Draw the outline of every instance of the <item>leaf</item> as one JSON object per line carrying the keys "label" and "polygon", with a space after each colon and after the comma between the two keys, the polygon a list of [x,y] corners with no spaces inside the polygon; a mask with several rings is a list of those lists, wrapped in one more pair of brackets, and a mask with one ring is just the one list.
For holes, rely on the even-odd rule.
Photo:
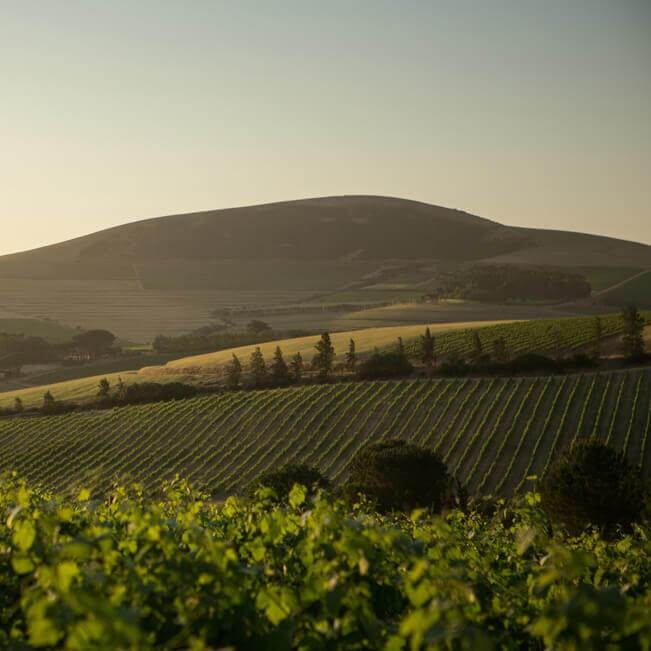
{"label": "leaf", "polygon": [[297,605],[297,601],[293,593],[287,588],[270,586],[262,589],[258,594],[256,601],[256,606],[263,611],[269,620],[273,625],[277,625],[291,615]]}
{"label": "leaf", "polygon": [[299,484],[295,484],[291,490],[289,494],[289,503],[292,508],[296,508],[304,503],[306,499],[307,493],[306,488]]}
{"label": "leaf", "polygon": [[22,551],[28,551],[32,546],[36,537],[36,530],[31,521],[25,520],[20,520],[15,525],[12,540],[15,546]]}

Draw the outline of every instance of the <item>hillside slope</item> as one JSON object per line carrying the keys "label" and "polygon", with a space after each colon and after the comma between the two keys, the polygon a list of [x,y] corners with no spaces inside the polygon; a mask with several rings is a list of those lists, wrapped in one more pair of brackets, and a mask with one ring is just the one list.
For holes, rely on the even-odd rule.
{"label": "hillside slope", "polygon": [[134,480],[153,487],[178,473],[215,493],[224,494],[241,489],[263,471],[292,461],[313,464],[338,483],[345,479],[350,458],[363,443],[397,436],[439,450],[456,476],[474,492],[510,494],[522,487],[527,476],[542,474],[552,459],[577,436],[596,435],[624,453],[649,476],[651,469],[651,370],[560,377],[433,380],[322,385],[285,389],[228,393],[189,400],[59,416],[0,420],[0,470],[16,469],[23,476],[57,489],[84,485],[106,490],[114,480]]}
{"label": "hillside slope", "polygon": [[304,304],[317,298],[324,304],[376,304],[415,299],[427,292],[425,285],[443,265],[482,261],[545,265],[651,268],[651,246],[585,234],[509,227],[462,211],[402,199],[370,196],[343,196],[302,200],[162,217],[131,223],[36,250],[0,257],[0,307],[23,316],[55,319],[70,326],[112,329],[118,336],[140,342],[150,341],[158,334],[177,334],[215,322],[215,312]]}

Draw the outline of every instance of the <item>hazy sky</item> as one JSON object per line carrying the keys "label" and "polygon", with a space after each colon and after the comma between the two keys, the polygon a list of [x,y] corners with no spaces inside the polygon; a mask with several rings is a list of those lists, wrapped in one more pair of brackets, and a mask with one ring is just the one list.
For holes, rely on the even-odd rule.
{"label": "hazy sky", "polygon": [[0,253],[24,249],[144,217],[318,195],[373,194],[400,196],[455,207],[510,224],[582,230],[651,242],[651,0],[254,0],[101,1],[53,0],[0,0]]}

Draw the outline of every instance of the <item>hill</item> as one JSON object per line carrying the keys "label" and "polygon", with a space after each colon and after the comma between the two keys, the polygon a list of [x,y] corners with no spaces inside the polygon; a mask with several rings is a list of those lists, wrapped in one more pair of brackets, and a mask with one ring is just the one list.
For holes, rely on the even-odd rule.
{"label": "hill", "polygon": [[543,473],[552,458],[575,438],[595,434],[643,466],[647,477],[651,471],[651,370],[643,370],[561,377],[424,380],[322,385],[285,389],[228,393],[182,401],[46,417],[1,419],[0,424],[0,470],[16,469],[21,475],[59,490],[83,484],[106,490],[114,479],[133,480],[152,486],[178,473],[217,494],[241,489],[262,471],[294,460],[315,465],[336,481],[344,480],[351,456],[364,442],[399,436],[440,451],[455,474],[474,492],[510,494],[522,488],[527,476]]}
{"label": "hill", "polygon": [[[651,268],[651,246],[591,235],[509,227],[462,211],[402,199],[367,196],[343,196],[294,201],[162,217],[135,222],[32,251],[0,257],[0,306],[26,316],[50,317],[74,326],[110,328],[122,337],[142,341],[151,339],[157,334],[175,334],[213,322],[215,310],[298,304],[317,298],[324,302],[347,302],[350,297],[361,302],[388,302],[420,296],[438,265],[480,261],[543,265]],[[370,289],[358,295],[349,290]]]}

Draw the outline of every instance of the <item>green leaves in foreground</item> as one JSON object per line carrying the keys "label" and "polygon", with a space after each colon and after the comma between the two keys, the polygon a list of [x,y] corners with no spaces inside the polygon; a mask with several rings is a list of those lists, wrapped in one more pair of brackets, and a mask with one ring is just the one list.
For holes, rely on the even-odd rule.
{"label": "green leaves in foreground", "polygon": [[180,480],[167,484],[160,499],[148,499],[138,487],[116,490],[108,501],[96,502],[86,490],[71,502],[40,493],[12,477],[0,484],[0,507],[5,515],[0,530],[0,647],[91,649],[225,648],[246,649],[386,649],[391,651],[423,649],[650,648],[649,530],[637,527],[616,542],[606,542],[594,533],[574,539],[549,538],[536,495],[529,495],[518,508],[504,504],[493,518],[453,511],[435,518],[420,510],[409,517],[356,510],[323,495],[313,497],[298,485],[281,504],[265,489],[252,500],[230,498],[222,505],[214,504]]}

